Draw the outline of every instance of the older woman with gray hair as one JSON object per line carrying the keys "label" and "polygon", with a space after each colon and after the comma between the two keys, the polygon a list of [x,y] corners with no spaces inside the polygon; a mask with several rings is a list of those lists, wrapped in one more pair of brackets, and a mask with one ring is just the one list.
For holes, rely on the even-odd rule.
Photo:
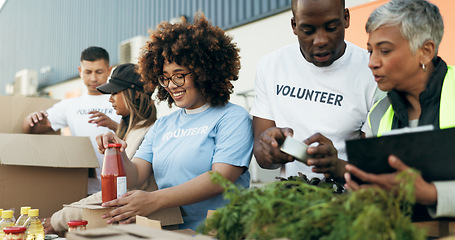
{"label": "older woman with gray hair", "polygon": [[[437,6],[425,0],[393,0],[376,9],[370,16],[366,25],[366,30],[369,35],[367,46],[370,53],[369,66],[380,89],[388,92],[387,96],[376,104],[369,114],[370,133],[366,136],[380,136],[384,133],[393,129],[431,125],[436,129],[441,129],[455,127],[455,73],[452,67],[447,65],[437,54],[444,30],[443,20]],[[420,175],[415,179],[416,195],[416,202],[425,206],[432,217],[455,217],[455,181],[427,182]],[[347,172],[345,176],[347,188],[354,190],[372,185],[381,187],[385,189],[391,189],[399,183],[395,178],[396,174],[409,168],[399,159],[391,154],[388,159],[390,166],[397,170],[394,174],[369,174],[349,164],[346,167]],[[351,179],[351,174],[368,184],[359,185]],[[455,161],[454,158],[447,161]]]}

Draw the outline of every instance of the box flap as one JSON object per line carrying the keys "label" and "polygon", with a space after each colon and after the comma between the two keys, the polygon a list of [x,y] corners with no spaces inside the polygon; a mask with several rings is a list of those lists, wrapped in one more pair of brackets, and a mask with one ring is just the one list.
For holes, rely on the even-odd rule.
{"label": "box flap", "polygon": [[42,110],[46,110],[52,106],[59,101],[54,99],[46,98],[26,97],[14,96],[0,96],[0,109],[2,109],[3,116],[0,122],[0,133],[22,133],[22,125],[23,121],[28,114],[38,111]]}
{"label": "box flap", "polygon": [[65,207],[71,207],[85,209],[93,210],[108,209],[114,209],[111,207],[103,207],[100,205],[101,203],[99,205],[97,204],[90,204],[92,203],[85,204],[76,202],[68,205],[62,205]]}
{"label": "box flap", "polygon": [[162,226],[166,226],[178,224],[182,224],[183,220],[180,209],[179,207],[174,207],[172,208],[168,208],[159,210],[148,216],[146,216],[150,219],[158,220],[160,221]]}
{"label": "box flap", "polygon": [[63,136],[51,135],[19,134],[5,133],[0,133],[0,163],[4,165],[40,166],[45,167],[81,168],[97,168],[99,165],[94,150],[88,137]]}
{"label": "box flap", "polygon": [[161,222],[157,220],[149,219],[145,217],[137,215],[136,216],[136,224],[139,225],[154,228],[161,229],[162,227]]}

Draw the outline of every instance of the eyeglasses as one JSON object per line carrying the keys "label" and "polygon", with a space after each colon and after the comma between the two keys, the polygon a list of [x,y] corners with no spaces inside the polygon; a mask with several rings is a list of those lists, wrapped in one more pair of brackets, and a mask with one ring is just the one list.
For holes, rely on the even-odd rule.
{"label": "eyeglasses", "polygon": [[190,74],[193,72],[187,72],[189,73],[181,74],[182,73],[175,74],[169,77],[167,77],[163,75],[158,76],[158,80],[161,86],[165,88],[167,88],[169,84],[169,81],[171,81],[177,86],[183,86],[185,82],[185,76]]}

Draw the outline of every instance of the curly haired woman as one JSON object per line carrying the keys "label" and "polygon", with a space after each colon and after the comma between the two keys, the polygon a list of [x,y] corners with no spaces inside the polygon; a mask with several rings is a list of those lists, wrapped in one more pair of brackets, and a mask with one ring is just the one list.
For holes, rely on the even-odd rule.
{"label": "curly haired woman", "polygon": [[[142,144],[132,160],[124,159],[129,187],[141,185],[153,171],[159,190],[153,192],[135,191],[128,192],[121,198],[102,204],[107,207],[121,206],[103,216],[110,223],[116,222],[127,223],[134,221],[134,215],[146,216],[160,209],[179,206],[183,209],[183,223],[178,227],[194,229],[205,219],[208,211],[222,206],[226,203],[221,194],[224,190],[220,185],[211,183],[209,172],[217,172],[234,183],[243,187],[248,187],[250,178],[248,170],[252,152],[253,136],[250,116],[244,108],[228,102],[233,88],[231,81],[237,80],[240,67],[239,55],[236,46],[223,30],[213,26],[202,16],[196,16],[194,24],[184,22],[179,24],[161,23],[152,34],[140,59],[139,70],[150,91],[158,90],[157,96],[159,100],[168,102],[169,106],[175,103],[179,110],[158,120],[146,135]],[[119,142],[126,148],[126,143],[109,132],[97,140],[102,150],[110,142]]]}
{"label": "curly haired woman", "polygon": [[[103,94],[111,94],[109,100],[118,115],[123,116],[116,131],[117,136],[128,144],[128,148],[125,152],[127,156],[133,157],[136,151],[143,140],[145,135],[156,120],[156,109],[153,101],[148,93],[144,92],[141,76],[137,72],[137,65],[129,63],[117,66],[114,70],[110,78],[109,82],[96,88]],[[83,208],[65,207],[54,213],[51,218],[44,218],[44,229],[46,234],[57,233],[63,237],[68,228],[68,221],[83,218]],[[102,198],[101,192],[97,192],[77,202],[80,204],[87,203],[96,203],[101,202]],[[152,177],[147,184],[140,186],[142,190],[151,191],[156,187]]]}

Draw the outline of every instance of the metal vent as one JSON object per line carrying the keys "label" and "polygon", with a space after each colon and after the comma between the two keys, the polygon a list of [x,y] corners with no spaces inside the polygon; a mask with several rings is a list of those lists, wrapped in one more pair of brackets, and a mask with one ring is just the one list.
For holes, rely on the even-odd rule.
{"label": "metal vent", "polygon": [[138,59],[141,53],[141,49],[145,44],[147,42],[147,38],[143,36],[137,36],[135,37],[121,42],[119,52],[119,64],[130,63],[138,64]]}

